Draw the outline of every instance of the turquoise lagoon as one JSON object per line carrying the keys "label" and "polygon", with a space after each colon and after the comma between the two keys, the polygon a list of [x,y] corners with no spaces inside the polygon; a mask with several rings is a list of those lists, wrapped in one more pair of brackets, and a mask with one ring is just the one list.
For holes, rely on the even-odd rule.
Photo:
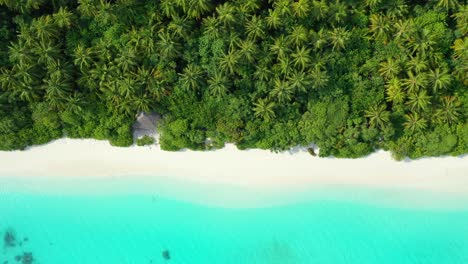
{"label": "turquoise lagoon", "polygon": [[[0,249],[0,264],[29,263],[27,258],[20,257],[18,262],[15,257],[30,251],[34,263],[49,264],[114,264],[127,263],[144,264],[155,263],[194,264],[402,264],[468,264],[468,204],[451,208],[430,205],[430,201],[423,206],[408,206],[405,199],[401,199],[401,204],[385,202],[383,197],[392,196],[391,191],[385,194],[378,190],[346,189],[310,190],[310,196],[306,193],[287,202],[256,205],[245,200],[233,207],[231,202],[223,206],[223,193],[216,186],[204,187],[191,194],[193,198],[205,194],[205,199],[192,199],[183,195],[190,190],[190,186],[179,186],[184,193],[170,192],[166,188],[177,188],[177,184],[165,184],[166,190],[148,191],[151,187],[140,178],[122,180],[102,179],[69,180],[58,183],[51,180],[5,178],[0,178],[0,228],[3,245]],[[14,236],[15,246],[4,244],[7,230]],[[210,196],[218,201],[214,203],[206,202]],[[243,196],[242,190],[235,190],[239,196]],[[251,193],[245,197],[254,197],[258,195]],[[280,198],[287,200],[287,194]],[[356,193],[362,194],[356,199]],[[421,194],[413,193],[415,197]]]}

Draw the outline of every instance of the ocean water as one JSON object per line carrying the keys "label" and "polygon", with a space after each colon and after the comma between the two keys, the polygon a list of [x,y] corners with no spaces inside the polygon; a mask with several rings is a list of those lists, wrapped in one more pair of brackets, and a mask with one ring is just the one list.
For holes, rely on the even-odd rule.
{"label": "ocean water", "polygon": [[[132,192],[113,192],[108,190],[104,196],[96,192],[80,191],[81,185],[76,185],[73,192],[59,194],[45,187],[41,192],[29,191],[26,179],[23,188],[18,184],[8,185],[7,179],[2,179],[0,191],[0,264],[25,263],[58,264],[125,264],[173,263],[179,264],[382,264],[468,264],[468,205],[450,208],[407,206],[376,201],[371,193],[363,196],[373,200],[367,203],[364,199],[352,199],[338,191],[335,199],[327,190],[328,196],[322,200],[318,194],[309,199],[305,196],[288,203],[264,206],[223,206],[222,202],[209,204],[180,199],[177,195],[156,195],[137,190],[138,182],[131,183]],[[361,193],[366,190],[354,190]]]}

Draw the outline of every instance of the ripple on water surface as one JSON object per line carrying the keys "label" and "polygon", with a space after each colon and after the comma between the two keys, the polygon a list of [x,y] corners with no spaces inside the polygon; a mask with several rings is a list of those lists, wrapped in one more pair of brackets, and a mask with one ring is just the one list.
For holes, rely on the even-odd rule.
{"label": "ripple on water surface", "polygon": [[159,196],[138,193],[95,195],[88,194],[50,195],[46,192],[32,194],[9,191],[0,193],[0,230],[3,241],[0,251],[0,263],[84,264],[91,263],[173,263],[202,264],[209,263],[232,264],[245,263],[260,264],[317,263],[352,264],[356,263],[403,264],[464,264],[468,263],[468,208],[441,209],[389,206],[374,201],[364,202],[364,196],[372,200],[372,195],[362,195],[360,200],[350,196],[351,192],[333,197],[329,194],[321,200],[316,194],[312,199],[294,203],[261,208],[226,208],[179,201]]}

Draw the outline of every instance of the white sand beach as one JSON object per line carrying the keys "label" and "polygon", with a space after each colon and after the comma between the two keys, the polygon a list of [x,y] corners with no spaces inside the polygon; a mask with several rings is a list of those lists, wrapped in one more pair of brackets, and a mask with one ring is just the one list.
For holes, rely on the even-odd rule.
{"label": "white sand beach", "polygon": [[[345,187],[357,187],[381,189],[421,190],[437,193],[468,197],[468,155],[457,157],[426,158],[410,161],[394,161],[389,152],[379,151],[365,158],[353,159],[320,158],[311,156],[305,148],[287,152],[277,153],[261,150],[239,150],[232,144],[220,150],[200,152],[187,150],[176,152],[164,152],[157,146],[120,148],[111,146],[107,141],[67,139],[61,139],[45,145],[32,147],[25,151],[0,152],[0,178],[11,177],[18,179],[36,177],[54,177],[58,182],[73,179],[80,179],[92,187],[91,182],[108,182],[107,186],[112,185],[110,178],[117,179],[139,176],[168,186],[175,182],[181,183],[188,188],[199,186],[199,192],[191,195],[199,196],[201,192],[218,192],[219,197],[228,196],[219,191],[228,185],[231,190],[240,189],[250,192],[254,196],[269,193],[283,194],[288,193],[303,193],[314,188],[338,186]],[[4,190],[8,191],[9,186],[3,186]],[[36,188],[30,185],[30,190]]]}

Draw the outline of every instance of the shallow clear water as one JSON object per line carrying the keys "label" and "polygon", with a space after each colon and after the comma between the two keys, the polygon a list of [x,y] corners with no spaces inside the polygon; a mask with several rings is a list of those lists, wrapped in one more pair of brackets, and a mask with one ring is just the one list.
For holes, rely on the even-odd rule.
{"label": "shallow clear water", "polygon": [[108,193],[104,196],[78,192],[68,195],[20,192],[4,189],[0,194],[0,230],[3,239],[6,229],[13,230],[17,246],[1,246],[0,251],[0,263],[19,263],[13,259],[24,252],[32,252],[34,263],[51,264],[135,263],[240,264],[286,264],[290,263],[319,264],[364,264],[368,263],[391,264],[468,264],[468,208],[446,209],[387,206],[374,201],[370,203],[349,200],[342,194],[335,199],[321,199],[316,196],[289,204],[258,208],[226,208],[179,201],[174,197],[160,197],[133,190],[132,194]]}

